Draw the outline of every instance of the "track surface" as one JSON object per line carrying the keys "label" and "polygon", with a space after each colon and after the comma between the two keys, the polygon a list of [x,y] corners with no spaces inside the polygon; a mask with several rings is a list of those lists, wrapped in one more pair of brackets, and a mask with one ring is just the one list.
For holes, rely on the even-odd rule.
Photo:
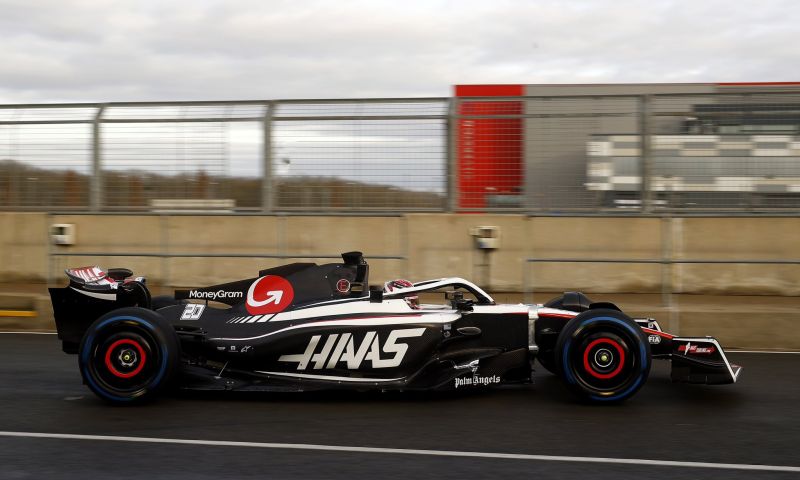
{"label": "track surface", "polygon": [[[590,406],[575,403],[552,375],[541,373],[535,386],[450,394],[209,394],[183,393],[143,407],[107,407],[81,384],[76,357],[63,354],[55,335],[0,335],[0,430],[7,431],[356,446],[725,463],[800,466],[800,380],[800,355],[743,353],[730,355],[732,361],[745,366],[740,382],[734,386],[708,387],[670,384],[667,363],[656,362],[648,384],[631,400],[621,406]],[[800,474],[638,465],[603,464],[506,459],[437,457],[388,453],[331,452],[238,447],[109,442],[90,440],[0,437],[0,478],[282,478],[307,480],[317,478],[476,478],[685,478],[799,478]]]}

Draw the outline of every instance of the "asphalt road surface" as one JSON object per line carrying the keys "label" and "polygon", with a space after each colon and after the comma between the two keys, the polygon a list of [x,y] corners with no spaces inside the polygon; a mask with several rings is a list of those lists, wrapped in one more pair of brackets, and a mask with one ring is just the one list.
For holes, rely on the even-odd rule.
{"label": "asphalt road surface", "polygon": [[[552,375],[540,373],[534,386],[442,394],[382,394],[336,393],[282,394],[180,393],[142,407],[114,407],[106,405],[81,384],[76,357],[63,354],[54,335],[0,334],[0,479],[121,478],[181,478],[200,479],[245,478],[311,479],[320,478],[456,478],[590,478],[595,479],[800,478],[800,354],[732,353],[730,358],[745,367],[737,385],[710,387],[672,384],[668,378],[668,362],[656,362],[647,385],[632,399],[619,406],[593,406],[576,403]],[[795,467],[793,471],[770,471],[779,466]],[[767,469],[743,470],[747,465],[763,465]],[[54,438],[51,434],[69,434],[66,438]],[[703,462],[709,465],[667,462]]]}

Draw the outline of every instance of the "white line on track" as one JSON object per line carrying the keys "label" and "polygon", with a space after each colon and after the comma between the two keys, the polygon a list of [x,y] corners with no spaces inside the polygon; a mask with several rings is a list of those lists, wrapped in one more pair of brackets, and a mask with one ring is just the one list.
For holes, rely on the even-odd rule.
{"label": "white line on track", "polygon": [[56,332],[44,332],[24,331],[0,331],[0,334],[21,334],[42,335],[55,335],[58,333]]}
{"label": "white line on track", "polygon": [[498,459],[603,464],[613,464],[734,470],[781,472],[800,473],[800,467],[792,466],[699,462],[617,458],[559,456],[524,454],[481,452],[437,450],[410,449],[306,444],[202,440],[143,437],[93,435],[0,431],[0,437],[15,437],[120,442],[185,445],[190,445],[295,450],[387,454]]}

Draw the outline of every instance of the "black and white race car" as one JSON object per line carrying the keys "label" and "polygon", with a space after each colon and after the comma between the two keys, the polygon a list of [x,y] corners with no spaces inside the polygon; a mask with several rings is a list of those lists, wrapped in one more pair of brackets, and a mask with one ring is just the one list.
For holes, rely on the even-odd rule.
{"label": "black and white race car", "polygon": [[[259,271],[258,277],[214,286],[175,291],[175,296],[151,298],[143,277],[133,277],[131,270],[88,267],[67,270],[69,286],[50,289],[58,333],[65,352],[78,354],[80,371],[85,382],[96,395],[112,403],[135,403],[151,399],[170,386],[201,390],[305,391],[318,389],[439,390],[531,383],[536,363],[559,376],[571,391],[584,399],[596,402],[618,402],[633,396],[647,379],[653,357],[671,360],[673,381],[710,384],[735,383],[742,367],[731,365],[719,343],[711,337],[682,338],[663,332],[654,319],[631,319],[612,303],[593,303],[580,293],[569,292],[544,305],[499,305],[481,288],[462,278],[445,278],[414,283],[398,281],[368,288],[368,265],[359,251],[342,254],[343,262],[329,264],[295,263]],[[427,304],[434,293],[444,294],[445,302]]]}

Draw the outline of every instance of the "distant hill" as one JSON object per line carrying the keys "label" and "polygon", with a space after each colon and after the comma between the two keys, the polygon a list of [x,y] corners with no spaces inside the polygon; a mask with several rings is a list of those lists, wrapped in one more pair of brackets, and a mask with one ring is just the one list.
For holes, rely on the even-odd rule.
{"label": "distant hill", "polygon": [[[214,176],[201,171],[191,174],[169,175],[136,170],[126,171],[104,171],[104,208],[111,210],[148,210],[150,199],[233,199],[237,209],[261,209],[261,178]],[[445,197],[439,193],[414,191],[393,186],[345,180],[332,177],[277,177],[275,181],[275,207],[279,209],[333,210],[374,209],[438,209],[444,207]],[[0,210],[25,209],[82,209],[89,205],[89,175],[70,170],[44,169],[6,159],[0,161]]]}

